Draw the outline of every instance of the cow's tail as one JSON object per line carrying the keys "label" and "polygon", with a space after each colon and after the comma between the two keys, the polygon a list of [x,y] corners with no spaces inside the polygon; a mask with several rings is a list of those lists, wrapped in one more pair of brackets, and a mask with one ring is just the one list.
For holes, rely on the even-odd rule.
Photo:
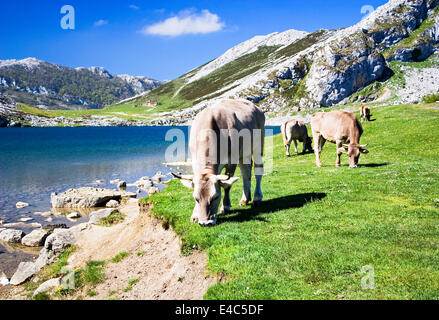
{"label": "cow's tail", "polygon": [[288,121],[286,121],[282,126],[281,130],[282,132],[284,142],[284,146],[287,146],[288,142],[287,132],[286,132]]}

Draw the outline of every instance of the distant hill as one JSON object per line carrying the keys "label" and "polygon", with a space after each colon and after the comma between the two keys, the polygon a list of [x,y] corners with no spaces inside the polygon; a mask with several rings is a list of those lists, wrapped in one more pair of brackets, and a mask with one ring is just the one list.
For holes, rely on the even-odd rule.
{"label": "distant hill", "polygon": [[77,109],[100,108],[143,93],[156,88],[163,84],[163,82],[140,76],[120,75],[112,75],[102,67],[76,68],[65,67],[33,58],[28,58],[23,60],[0,60],[0,92],[7,95],[16,101],[46,109]]}
{"label": "distant hill", "polygon": [[222,98],[242,98],[250,100],[258,104],[260,108],[273,114],[295,112],[312,108],[327,107],[350,102],[352,97],[359,101],[371,101],[363,94],[368,94],[372,97],[378,97],[385,88],[380,84],[394,76],[400,77],[405,72],[394,68],[399,63],[418,63],[427,59],[435,53],[439,52],[439,27],[438,0],[392,0],[376,10],[352,27],[336,30],[320,30],[313,33],[290,30],[265,36],[258,36],[235,46],[216,59],[148,93],[148,97],[159,101],[157,111],[169,113],[170,117],[175,116],[175,111],[185,109],[186,113],[179,113],[175,117],[189,119],[215,99]]}

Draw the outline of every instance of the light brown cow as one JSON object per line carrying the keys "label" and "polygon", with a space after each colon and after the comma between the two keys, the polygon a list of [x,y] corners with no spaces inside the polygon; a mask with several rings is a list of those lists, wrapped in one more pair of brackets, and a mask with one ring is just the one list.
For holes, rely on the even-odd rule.
{"label": "light brown cow", "polygon": [[288,120],[281,126],[281,130],[284,142],[284,145],[286,149],[286,154],[289,158],[290,154],[290,146],[292,141],[294,141],[295,153],[298,154],[297,141],[303,142],[303,148],[302,155],[308,150],[312,153],[312,140],[308,135],[308,131],[306,126],[304,122],[297,120]]}
{"label": "light brown cow", "polygon": [[320,154],[326,141],[329,141],[336,144],[337,148],[337,155],[336,166],[341,167],[340,157],[342,153],[347,153],[349,157],[349,162],[350,168],[357,168],[359,159],[361,153],[369,153],[369,151],[364,148],[368,145],[360,145],[360,139],[363,132],[361,124],[353,113],[344,111],[333,111],[328,113],[323,112],[315,113],[312,117],[311,124],[314,141],[314,148],[316,156],[316,165],[321,168]]}
{"label": "light brown cow", "polygon": [[[191,130],[189,146],[192,157],[193,176],[182,176],[174,174],[186,187],[194,189],[193,196],[196,202],[190,222],[197,222],[202,226],[211,226],[216,224],[216,218],[221,198],[221,187],[226,191],[221,212],[229,211],[231,207],[230,194],[231,187],[239,178],[233,178],[237,166],[239,165],[243,179],[243,195],[239,205],[247,205],[251,200],[251,185],[252,165],[253,159],[255,164],[256,189],[254,195],[254,205],[262,205],[262,196],[261,183],[263,172],[263,165],[262,161],[264,142],[265,115],[254,104],[246,100],[237,100],[223,99],[208,107],[198,114],[193,123]],[[221,175],[222,168],[226,168],[226,175]]]}
{"label": "light brown cow", "polygon": [[364,121],[371,121],[371,117],[370,108],[367,106],[361,106],[360,111],[360,116],[363,122]]}

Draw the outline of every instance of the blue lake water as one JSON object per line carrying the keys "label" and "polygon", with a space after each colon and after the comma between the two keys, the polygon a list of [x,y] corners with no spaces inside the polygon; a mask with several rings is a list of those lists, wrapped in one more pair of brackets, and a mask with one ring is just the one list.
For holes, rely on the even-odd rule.
{"label": "blue lake water", "polygon": [[[96,181],[101,180],[99,187],[108,188],[116,188],[110,184],[110,180],[119,179],[132,183],[144,176],[153,176],[158,170],[166,174],[170,172],[170,168],[164,167],[165,157],[165,151],[174,142],[165,140],[166,134],[171,127],[107,127],[105,128],[10,128],[0,129],[0,219],[7,223],[14,223],[25,217],[33,218],[32,222],[47,224],[46,218],[32,213],[50,211],[50,193],[55,192],[63,192],[70,188],[75,188],[87,186],[96,186]],[[63,216],[53,217],[52,223],[65,223],[69,225],[74,224]],[[20,201],[27,202],[30,206],[19,210],[14,206]],[[172,127],[183,130],[187,139],[189,131],[188,127]],[[275,134],[280,132],[279,127],[267,127]]]}

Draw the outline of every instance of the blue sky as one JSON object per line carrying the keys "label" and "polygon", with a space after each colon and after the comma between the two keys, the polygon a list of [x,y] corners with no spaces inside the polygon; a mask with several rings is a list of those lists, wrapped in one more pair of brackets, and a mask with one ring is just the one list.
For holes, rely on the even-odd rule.
{"label": "blue sky", "polygon": [[[125,73],[135,75],[143,75],[162,80],[175,78],[217,57],[233,46],[256,35],[263,35],[278,31],[294,29],[312,32],[321,28],[334,29],[351,26],[362,19],[361,8],[366,5],[377,7],[387,2],[386,0],[310,0],[306,1],[292,0],[261,1],[253,0],[192,1],[90,0],[51,0],[39,1],[19,0],[9,1],[3,0],[0,12],[0,59],[18,59],[33,57],[71,67],[87,66],[103,66],[114,74]],[[72,5],[75,10],[75,30],[62,30],[60,23],[63,16],[60,11],[63,5]]]}

